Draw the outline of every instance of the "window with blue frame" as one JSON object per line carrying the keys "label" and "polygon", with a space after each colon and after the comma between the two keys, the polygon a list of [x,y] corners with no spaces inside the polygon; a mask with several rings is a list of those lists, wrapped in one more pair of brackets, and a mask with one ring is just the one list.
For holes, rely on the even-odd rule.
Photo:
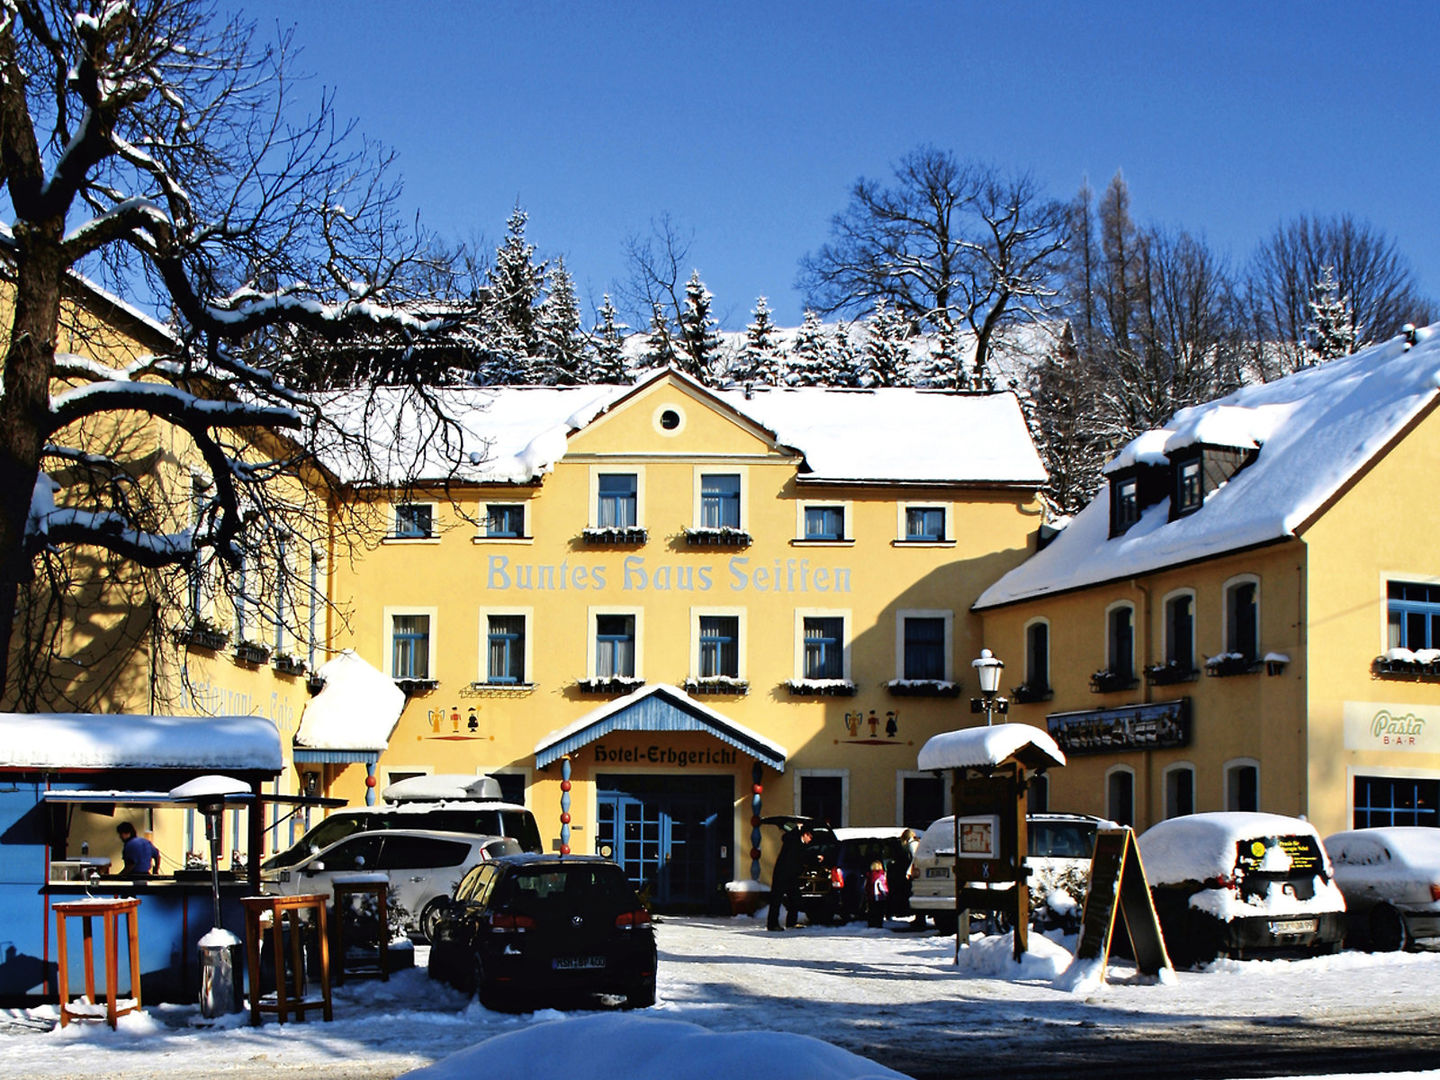
{"label": "window with blue frame", "polygon": [[945,511],[943,507],[907,507],[905,515],[905,540],[910,541],[925,541],[936,542],[945,540]]}
{"label": "window with blue frame", "polygon": [[739,620],[737,616],[700,616],[699,621],[699,678],[725,677],[738,678],[738,652]]}
{"label": "window with blue frame", "polygon": [[741,477],[737,474],[704,474],[701,478],[701,528],[726,528],[739,529],[741,518]]}
{"label": "window with blue frame", "polygon": [[944,619],[936,617],[905,617],[903,628],[903,652],[904,666],[902,677],[908,680],[943,680],[945,676],[944,651]]}
{"label": "window with blue frame", "polygon": [[407,539],[430,538],[433,534],[433,505],[425,503],[402,503],[395,506],[395,538]]}
{"label": "window with blue frame", "polygon": [[844,678],[843,653],[843,617],[804,617],[803,622],[803,678],[814,680],[834,680]]}
{"label": "window with blue frame", "polygon": [[1355,776],[1353,791],[1354,815],[1353,828],[1391,826],[1440,826],[1440,814],[1436,813],[1440,800],[1440,781],[1424,778]]}
{"label": "window with blue frame", "polygon": [[600,678],[634,677],[636,656],[635,619],[633,615],[610,615],[596,616],[596,660],[595,675]]}
{"label": "window with blue frame", "polygon": [[430,651],[430,615],[394,615],[392,625],[392,679],[428,679],[430,675],[429,663]]}
{"label": "window with blue frame", "polygon": [[524,504],[487,504],[486,525],[486,536],[497,538],[520,538],[524,536]]}
{"label": "window with blue frame", "polygon": [[845,538],[844,508],[840,506],[807,506],[804,510],[804,540],[826,540],[837,541]]}
{"label": "window with blue frame", "polygon": [[1392,581],[1387,583],[1388,633],[1388,647],[1415,650],[1440,648],[1440,585]]}
{"label": "window with blue frame", "polygon": [[631,528],[638,525],[638,478],[636,474],[602,474],[597,478],[598,490],[597,525],[602,528]]}
{"label": "window with blue frame", "polygon": [[488,619],[488,659],[487,682],[497,684],[525,684],[525,619],[523,615],[490,615]]}

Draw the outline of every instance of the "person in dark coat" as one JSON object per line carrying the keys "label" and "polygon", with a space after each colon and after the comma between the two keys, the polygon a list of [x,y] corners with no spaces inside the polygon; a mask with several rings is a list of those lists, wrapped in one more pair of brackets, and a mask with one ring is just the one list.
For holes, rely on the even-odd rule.
{"label": "person in dark coat", "polygon": [[800,872],[806,860],[806,849],[814,837],[809,828],[802,828],[785,832],[772,872],[771,887],[771,900],[767,922],[767,930],[778,931],[782,929],[779,919],[780,907],[783,902],[786,916],[785,928],[794,928],[798,922],[798,907],[800,887]]}

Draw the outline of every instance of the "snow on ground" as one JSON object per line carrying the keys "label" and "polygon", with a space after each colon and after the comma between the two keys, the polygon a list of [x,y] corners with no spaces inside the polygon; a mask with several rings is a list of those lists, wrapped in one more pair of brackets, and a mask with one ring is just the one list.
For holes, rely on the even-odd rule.
{"label": "snow on ground", "polygon": [[[0,1012],[0,1077],[252,1077],[319,1072],[383,1078],[442,1063],[423,1075],[430,1080],[484,1074],[490,1080],[536,1076],[536,1041],[544,1043],[556,1074],[579,1080],[645,1076],[688,1077],[668,1048],[704,1035],[654,1021],[682,1022],[722,1036],[699,1059],[713,1080],[814,1077],[855,1078],[888,1075],[871,1064],[815,1043],[816,1037],[853,1054],[875,1053],[876,1043],[933,1046],[960,1057],[968,1040],[1001,1040],[1017,1046],[1055,1040],[1075,1025],[1166,1028],[1199,1020],[1312,1020],[1434,1008],[1440,953],[1370,955],[1355,952],[1304,960],[1220,961],[1161,986],[1115,963],[1106,983],[1071,992],[1061,989],[1073,942],[1032,938],[1032,954],[1019,969],[1009,960],[1009,938],[976,938],[954,964],[954,937],[867,928],[861,924],[767,934],[762,918],[666,918],[659,922],[659,1003],[647,1011],[495,1013],[428,979],[423,967],[396,973],[388,982],[351,979],[335,990],[335,1020],[249,1026],[243,1014],[211,1029],[194,1026],[199,1010],[189,1006],[155,1006],[121,1019],[118,1032],[95,1024],[54,1027],[55,1008]],[[443,1059],[497,1036],[509,1037],[488,1045],[483,1071],[472,1061]],[[637,1057],[650,1059],[655,1069],[635,1069]]]}

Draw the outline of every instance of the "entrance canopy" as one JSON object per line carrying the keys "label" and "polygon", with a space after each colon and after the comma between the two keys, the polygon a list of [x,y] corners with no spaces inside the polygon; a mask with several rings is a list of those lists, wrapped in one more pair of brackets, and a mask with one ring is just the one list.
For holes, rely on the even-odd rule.
{"label": "entrance canopy", "polygon": [[668,684],[648,684],[630,694],[598,707],[564,728],[546,735],[535,747],[537,768],[543,768],[597,739],[618,731],[671,732],[704,732],[748,754],[777,771],[783,771],[788,757],[786,749],[737,723],[696,700],[678,688]]}

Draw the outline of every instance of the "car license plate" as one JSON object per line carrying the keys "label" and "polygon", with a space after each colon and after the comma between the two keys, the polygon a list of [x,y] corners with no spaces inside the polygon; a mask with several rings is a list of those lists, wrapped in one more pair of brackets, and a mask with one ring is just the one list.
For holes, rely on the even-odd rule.
{"label": "car license plate", "polygon": [[553,960],[553,969],[558,970],[586,970],[603,969],[606,965],[606,958],[602,956],[585,956],[581,957],[561,957]]}
{"label": "car license plate", "polygon": [[950,878],[950,871],[948,867],[931,867],[926,869],[926,878]]}
{"label": "car license plate", "polygon": [[1271,921],[1270,926],[1271,932],[1276,935],[1296,935],[1316,932],[1317,926],[1317,919],[1278,919]]}

